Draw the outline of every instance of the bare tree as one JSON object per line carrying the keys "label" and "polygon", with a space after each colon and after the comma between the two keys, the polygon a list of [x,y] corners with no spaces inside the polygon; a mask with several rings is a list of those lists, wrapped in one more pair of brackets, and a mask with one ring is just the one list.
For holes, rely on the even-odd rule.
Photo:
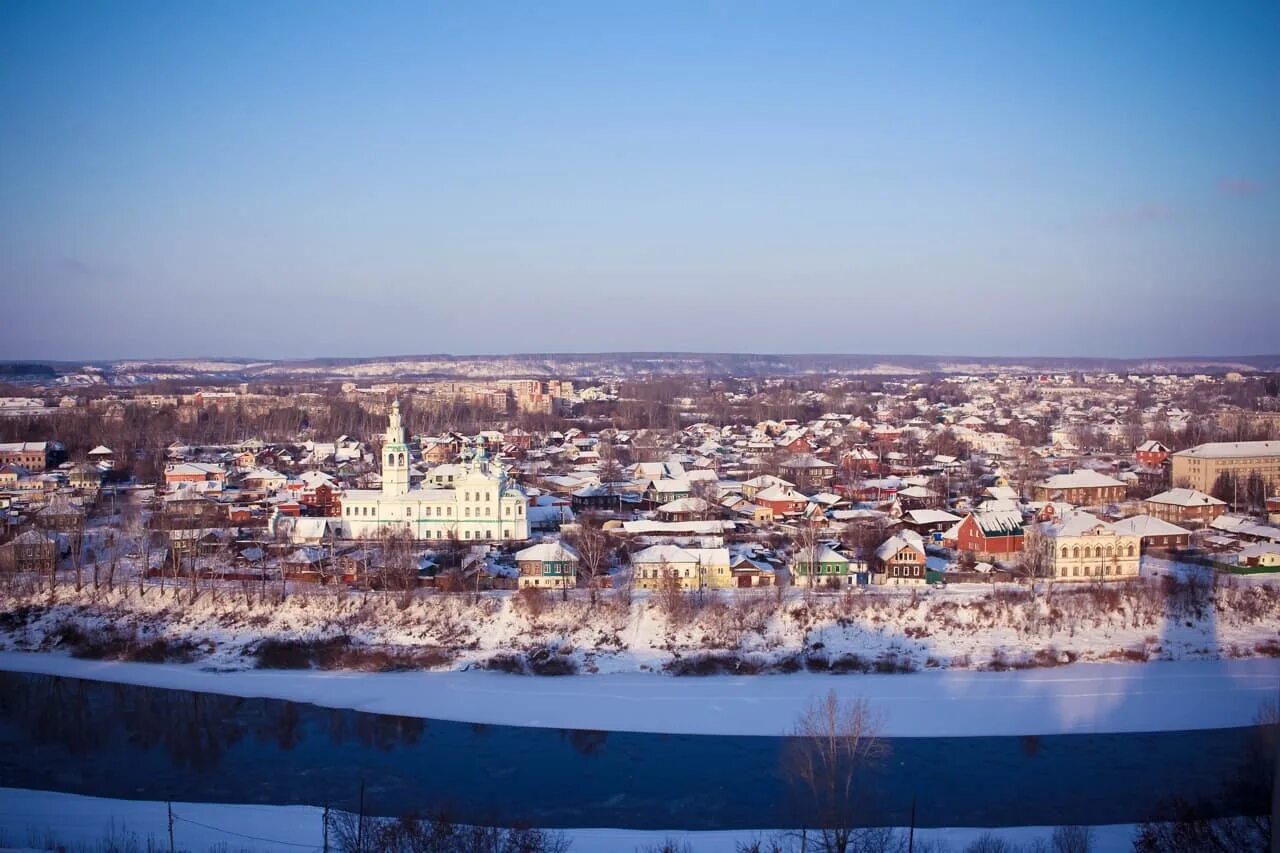
{"label": "bare tree", "polygon": [[598,601],[599,578],[607,574],[611,555],[615,549],[614,538],[595,523],[596,519],[590,513],[580,516],[576,532],[565,536],[566,541],[577,551],[579,558],[579,570],[584,577],[588,588],[590,602],[594,605]]}
{"label": "bare tree", "polygon": [[1038,634],[1039,628],[1039,611],[1038,594],[1043,584],[1046,598],[1051,589],[1054,577],[1054,565],[1053,554],[1054,540],[1045,534],[1035,522],[1025,528],[1023,535],[1023,548],[1019,555],[1019,566],[1027,581],[1030,594],[1031,633]]}
{"label": "bare tree", "polygon": [[822,548],[822,541],[818,528],[814,525],[801,521],[796,533],[794,541],[796,547],[794,564],[798,570],[803,565],[807,579],[807,585],[811,590],[817,582],[815,578],[818,571],[818,558]]}
{"label": "bare tree", "polygon": [[799,716],[788,745],[787,771],[802,800],[802,811],[817,829],[816,849],[822,853],[849,853],[859,833],[855,804],[856,786],[863,772],[883,761],[888,754],[888,746],[880,737],[881,724],[864,698],[841,702],[833,690],[825,696],[815,698]]}

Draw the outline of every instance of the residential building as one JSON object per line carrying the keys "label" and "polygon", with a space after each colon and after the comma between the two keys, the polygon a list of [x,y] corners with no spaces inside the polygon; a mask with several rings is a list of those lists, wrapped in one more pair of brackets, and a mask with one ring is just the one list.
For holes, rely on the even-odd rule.
{"label": "residential building", "polygon": [[727,548],[688,548],[667,544],[659,544],[650,546],[632,555],[633,578],[636,589],[660,590],[665,578],[675,578],[682,589],[691,590],[710,588],[729,588],[734,582],[730,567],[729,552]]}
{"label": "residential building", "polygon": [[185,488],[194,488],[199,491],[222,491],[226,483],[227,472],[221,465],[195,462],[185,462],[181,463],[171,463],[166,466],[164,475],[166,488],[170,490]]}
{"label": "residential building", "polygon": [[63,460],[65,452],[61,443],[52,441],[0,442],[0,467],[9,464],[20,466],[33,473],[42,472],[56,465]]}
{"label": "residential building", "polygon": [[1170,448],[1155,440],[1146,440],[1135,449],[1135,458],[1142,466],[1159,467],[1166,461],[1170,453]]}
{"label": "residential building", "polygon": [[1195,523],[1207,525],[1226,511],[1227,507],[1225,502],[1198,490],[1187,488],[1174,488],[1143,500],[1143,507],[1150,515],[1168,522],[1177,523]]}
{"label": "residential building", "polygon": [[1222,442],[1208,443],[1174,453],[1170,456],[1172,468],[1171,475],[1173,484],[1207,492],[1212,491],[1220,475],[1226,474],[1239,478],[1242,482],[1255,472],[1261,476],[1268,494],[1280,490],[1280,441],[1251,441],[1247,442]]}
{"label": "residential building", "polygon": [[524,549],[515,554],[515,562],[520,574],[518,581],[519,588],[547,588],[562,589],[576,586],[577,573],[580,562],[578,554],[570,547],[558,542],[543,542]]}
{"label": "residential building", "polygon": [[923,585],[927,583],[925,546],[921,537],[912,531],[904,530],[886,540],[876,551],[876,561],[872,576],[873,583],[885,585]]}
{"label": "residential building", "polygon": [[807,452],[789,456],[780,463],[779,469],[782,476],[794,482],[797,487],[805,491],[816,491],[827,487],[834,479],[836,469],[835,465]]}
{"label": "residential building", "polygon": [[1126,489],[1125,483],[1091,469],[1078,469],[1070,473],[1054,475],[1034,486],[1035,501],[1062,501],[1079,506],[1093,506],[1121,501],[1125,497]]}
{"label": "residential building", "polygon": [[982,559],[1015,554],[1023,549],[1024,534],[1022,513],[1016,510],[980,510],[967,514],[960,522],[956,530],[956,544],[960,551],[969,552]]}
{"label": "residential building", "polygon": [[812,549],[805,549],[796,555],[791,568],[797,583],[806,583],[810,586],[821,584],[832,586],[854,586],[866,577],[867,567],[864,561],[854,561],[827,545],[820,545]]}
{"label": "residential building", "polygon": [[1181,550],[1189,547],[1190,531],[1160,518],[1150,515],[1136,515],[1113,523],[1112,527],[1121,534],[1135,535],[1139,537],[1143,552],[1153,548],[1165,550]]}
{"label": "residential building", "polygon": [[1041,524],[1040,529],[1044,536],[1044,546],[1048,551],[1050,569],[1053,579],[1064,581],[1112,581],[1133,579],[1139,576],[1141,543],[1139,534],[1119,531],[1112,525],[1088,513],[1073,511]]}

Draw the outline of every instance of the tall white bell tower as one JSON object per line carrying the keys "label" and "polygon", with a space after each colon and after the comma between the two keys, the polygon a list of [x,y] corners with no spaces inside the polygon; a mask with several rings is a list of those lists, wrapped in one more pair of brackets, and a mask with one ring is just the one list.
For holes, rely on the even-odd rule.
{"label": "tall white bell tower", "polygon": [[409,474],[409,453],[405,440],[405,431],[402,425],[398,399],[393,404],[388,427],[384,439],[382,450],[382,491],[385,496],[392,497],[406,494],[409,490],[410,481]]}

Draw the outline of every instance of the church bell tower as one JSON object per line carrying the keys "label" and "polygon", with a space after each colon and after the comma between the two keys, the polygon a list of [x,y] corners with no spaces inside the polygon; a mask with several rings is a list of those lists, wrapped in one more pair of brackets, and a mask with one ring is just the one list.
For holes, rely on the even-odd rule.
{"label": "church bell tower", "polygon": [[382,450],[382,491],[384,496],[393,497],[406,494],[409,490],[409,454],[405,439],[405,431],[402,425],[398,399],[393,404],[388,427],[384,439]]}

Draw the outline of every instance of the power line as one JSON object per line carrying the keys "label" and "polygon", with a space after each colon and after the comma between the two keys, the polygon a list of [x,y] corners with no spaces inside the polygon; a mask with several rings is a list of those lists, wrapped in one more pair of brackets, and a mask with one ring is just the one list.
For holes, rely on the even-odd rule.
{"label": "power line", "polygon": [[174,813],[173,820],[190,824],[214,831],[246,839],[287,846],[315,850],[319,849],[315,845],[262,837],[233,831],[186,818]]}

